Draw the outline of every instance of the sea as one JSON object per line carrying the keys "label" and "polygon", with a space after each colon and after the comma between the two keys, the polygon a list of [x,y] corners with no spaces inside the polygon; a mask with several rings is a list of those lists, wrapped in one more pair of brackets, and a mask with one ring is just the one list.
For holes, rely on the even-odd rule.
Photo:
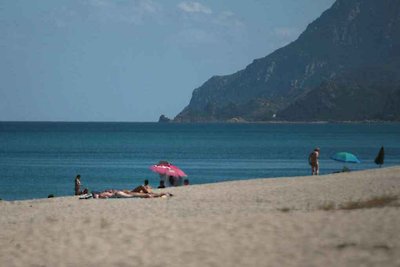
{"label": "sea", "polygon": [[[87,188],[91,191],[100,191],[106,189],[130,189],[142,183],[147,178],[151,186],[158,187],[160,176],[148,168],[161,160],[168,161],[181,168],[187,175],[191,185],[250,179],[278,177],[293,177],[310,175],[310,167],[308,163],[308,155],[316,147],[320,147],[320,175],[341,171],[345,166],[353,171],[380,168],[373,162],[382,145],[385,150],[385,160],[383,168],[400,164],[400,123],[238,123],[143,123],[93,122],[0,122],[0,199],[5,200],[21,200],[47,198],[50,194],[56,197],[73,195],[75,175],[80,174],[83,188]],[[356,164],[333,161],[331,156],[338,152],[349,152],[355,154],[362,163]]]}

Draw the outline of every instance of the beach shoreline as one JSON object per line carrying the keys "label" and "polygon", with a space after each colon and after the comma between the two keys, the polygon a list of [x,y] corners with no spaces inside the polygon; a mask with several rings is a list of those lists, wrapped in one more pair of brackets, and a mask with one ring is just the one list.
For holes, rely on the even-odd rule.
{"label": "beach shoreline", "polygon": [[400,242],[397,237],[400,230],[400,166],[362,171],[315,176],[271,178],[235,181],[170,188],[155,191],[173,193],[174,197],[147,199],[94,199],[80,200],[77,196],[15,201],[0,201],[0,266],[137,266],[299,266],[398,266],[400,262]]}

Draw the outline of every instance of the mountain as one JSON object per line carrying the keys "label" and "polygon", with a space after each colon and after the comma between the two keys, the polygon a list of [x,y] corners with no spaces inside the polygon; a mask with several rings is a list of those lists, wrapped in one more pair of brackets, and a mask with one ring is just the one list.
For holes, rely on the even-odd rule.
{"label": "mountain", "polygon": [[349,120],[400,120],[400,0],[337,0],[331,7],[307,27],[297,40],[263,58],[256,59],[244,69],[230,75],[212,77],[200,87],[194,90],[189,105],[173,119],[178,122],[225,121],[263,121],[284,120],[288,121]]}

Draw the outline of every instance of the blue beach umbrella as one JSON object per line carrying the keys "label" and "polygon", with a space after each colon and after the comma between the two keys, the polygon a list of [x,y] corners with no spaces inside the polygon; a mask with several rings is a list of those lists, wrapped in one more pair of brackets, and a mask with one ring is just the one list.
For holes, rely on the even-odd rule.
{"label": "blue beach umbrella", "polygon": [[346,152],[339,152],[332,156],[331,155],[331,159],[342,162],[349,163],[360,163],[361,161],[353,154]]}

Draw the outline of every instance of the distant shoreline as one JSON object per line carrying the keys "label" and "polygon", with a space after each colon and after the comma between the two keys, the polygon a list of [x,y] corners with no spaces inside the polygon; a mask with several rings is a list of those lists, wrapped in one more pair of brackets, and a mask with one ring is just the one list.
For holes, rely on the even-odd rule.
{"label": "distant shoreline", "polygon": [[[400,121],[213,121],[185,122],[179,122],[172,121],[165,123],[166,124],[358,124],[379,123],[400,123]],[[159,122],[157,123],[164,124],[164,122]]]}
{"label": "distant shoreline", "polygon": [[127,123],[125,124],[133,123],[137,123],[150,124],[154,123],[161,124],[359,124],[366,123],[364,124],[371,123],[400,123],[400,121],[240,121],[236,122],[228,121],[210,121],[188,122],[180,122],[172,121],[168,122],[146,121],[0,121],[0,123],[55,123],[53,124],[60,123],[74,123],[78,124],[83,123],[94,123],[92,124],[101,123],[111,123],[109,124],[118,123]]}
{"label": "distant shoreline", "polygon": [[[349,172],[341,172],[341,171],[333,173],[324,174],[317,176],[307,175],[309,176],[295,176],[273,177],[262,177],[247,179],[231,180],[225,181],[213,182],[201,184],[194,184],[189,187],[197,186],[195,187],[201,186],[199,187],[206,186],[217,186],[221,184],[238,183],[236,182],[242,183],[253,182],[261,180],[266,180],[270,181],[279,180],[294,180],[298,178],[317,177],[323,177],[332,175],[343,174],[349,174],[353,175],[356,173],[373,171],[388,170],[394,170],[398,171],[400,176],[400,165],[395,165],[393,166],[385,167],[381,168],[377,168],[358,170],[353,171]],[[37,198],[17,200],[6,200],[0,198],[0,202],[15,202],[36,201],[45,200],[50,197],[40,197],[42,198]],[[185,188],[185,186],[179,186],[175,187],[174,186],[170,187],[166,187],[163,191],[176,190],[181,190],[178,188]],[[70,195],[65,196],[54,196],[50,198],[72,198],[72,197],[76,198],[76,196]],[[155,187],[153,190],[157,190]]]}

